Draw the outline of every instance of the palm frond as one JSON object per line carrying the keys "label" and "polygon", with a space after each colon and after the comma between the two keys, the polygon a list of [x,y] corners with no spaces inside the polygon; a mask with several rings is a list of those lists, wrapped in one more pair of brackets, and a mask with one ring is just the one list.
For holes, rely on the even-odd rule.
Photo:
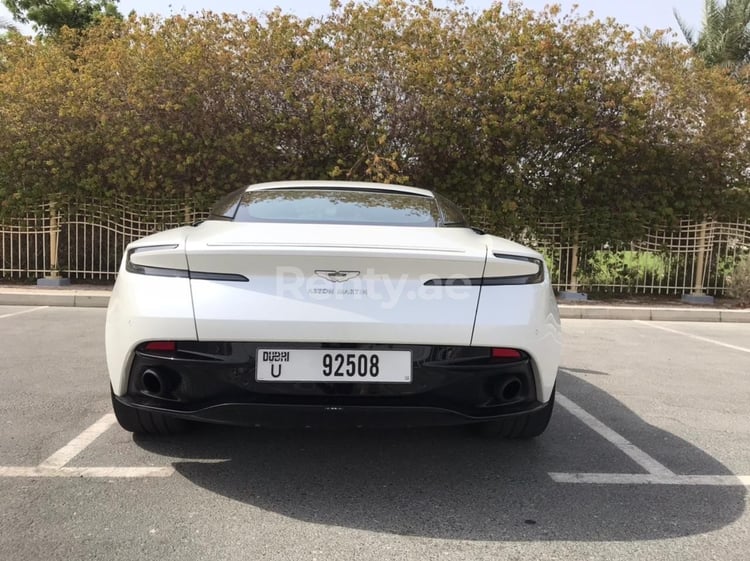
{"label": "palm frond", "polygon": [[702,24],[699,34],[691,29],[674,9],[675,16],[684,36],[690,47],[710,65],[719,65],[731,67],[747,63],[750,58],[750,0],[726,0],[722,3],[718,0],[704,0],[704,10]]}
{"label": "palm frond", "polygon": [[0,18],[0,30],[3,31],[17,31],[17,29],[13,23],[9,20],[5,18],[1,17]]}
{"label": "palm frond", "polygon": [[695,37],[695,30],[690,26],[687,23],[674,7],[673,12],[676,19],[679,27],[688,44],[692,47],[695,47],[696,42]]}

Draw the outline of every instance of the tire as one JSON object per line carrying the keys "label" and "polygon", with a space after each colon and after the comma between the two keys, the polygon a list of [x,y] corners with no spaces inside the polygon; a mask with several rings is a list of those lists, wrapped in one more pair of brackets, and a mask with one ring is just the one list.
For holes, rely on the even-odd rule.
{"label": "tire", "polygon": [[176,434],[183,432],[187,429],[188,424],[185,420],[154,412],[144,411],[127,405],[117,400],[112,391],[112,404],[115,416],[119,424],[124,430],[137,434],[151,434],[165,436]]}
{"label": "tire", "polygon": [[541,409],[526,414],[510,417],[506,419],[497,420],[471,425],[471,429],[479,435],[491,437],[499,437],[513,439],[528,439],[540,436],[548,426],[554,406],[556,389],[553,389],[550,399]]}

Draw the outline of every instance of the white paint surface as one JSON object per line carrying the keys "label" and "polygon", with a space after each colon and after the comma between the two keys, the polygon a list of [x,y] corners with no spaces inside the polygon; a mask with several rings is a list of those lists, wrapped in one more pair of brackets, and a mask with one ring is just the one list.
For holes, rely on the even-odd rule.
{"label": "white paint surface", "polygon": [[717,345],[723,347],[747,353],[750,353],[750,348],[738,346],[722,342],[717,340],[688,333],[671,328],[640,320],[635,320],[635,322],[648,327],[684,336],[692,339]]}
{"label": "white paint surface", "polygon": [[750,486],[750,476],[722,475],[679,475],[631,474],[609,473],[552,473],[548,473],[556,483],[601,484],[614,484],[637,485],[647,484],[666,485],[709,486]]}
{"label": "white paint surface", "polygon": [[88,446],[98,437],[115,424],[116,420],[113,413],[107,413],[92,425],[77,436],[66,445],[57,451],[41,463],[39,467],[43,469],[47,468],[56,469],[63,467]]}
{"label": "white paint surface", "polygon": [[35,467],[6,467],[0,466],[0,477],[28,477],[32,478],[53,477],[98,478],[131,478],[154,477],[169,477],[175,472],[174,468],[170,467],[74,467],[52,468],[39,466]]}
{"label": "white paint surface", "polygon": [[37,307],[20,311],[10,313],[2,315],[0,315],[0,319],[8,318],[11,317],[23,314],[25,314],[44,309],[48,308],[48,306],[39,306],[41,307]]}
{"label": "white paint surface", "polygon": [[[569,473],[549,472],[549,476],[557,483],[576,484],[592,484],[639,485],[647,484],[664,485],[708,486],[750,486],[750,475],[682,475],[676,474],[632,443],[597,419],[566,397],[559,394],[556,399],[558,404],[604,438],[645,469],[648,473],[633,474],[621,473]],[[574,375],[562,369],[560,370],[569,374]]]}
{"label": "white paint surface", "polygon": [[558,395],[556,401],[560,405],[597,433],[615,446],[622,452],[646,470],[649,474],[663,476],[672,476],[674,473],[635,445],[584,410],[579,406],[564,396]]}

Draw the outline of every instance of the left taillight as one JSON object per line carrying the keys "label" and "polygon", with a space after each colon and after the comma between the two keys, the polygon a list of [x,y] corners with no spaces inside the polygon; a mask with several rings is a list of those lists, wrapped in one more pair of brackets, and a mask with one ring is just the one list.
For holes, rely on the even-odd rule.
{"label": "left taillight", "polygon": [[145,344],[144,349],[145,351],[158,352],[176,352],[176,343],[173,341],[152,341]]}
{"label": "left taillight", "polygon": [[187,269],[171,268],[140,264],[133,261],[134,256],[140,253],[155,251],[176,249],[179,245],[175,244],[173,245],[168,245],[148,246],[132,248],[127,251],[125,268],[129,272],[138,274],[170,277],[189,278],[189,273]]}
{"label": "left taillight", "polygon": [[[160,264],[165,261],[169,264],[183,262],[187,264],[184,254],[176,256],[174,250],[178,248],[177,244],[165,245],[144,246],[128,249],[126,256],[125,270],[136,274],[178,278],[190,278],[196,280],[223,281],[232,282],[248,282],[248,278],[242,274],[199,271],[191,271],[186,268],[165,267]],[[139,262],[138,256],[142,254],[143,262]]]}

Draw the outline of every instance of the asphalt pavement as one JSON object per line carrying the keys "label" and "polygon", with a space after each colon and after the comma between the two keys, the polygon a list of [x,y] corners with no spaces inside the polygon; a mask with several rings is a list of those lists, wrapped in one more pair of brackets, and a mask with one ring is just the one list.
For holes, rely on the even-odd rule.
{"label": "asphalt pavement", "polygon": [[558,386],[560,398],[547,433],[530,443],[478,438],[459,428],[400,430],[256,430],[204,425],[179,438],[133,437],[112,423],[103,346],[104,309],[0,305],[0,560],[59,560],[397,560],[701,560],[746,561],[750,550],[750,516],[747,512],[750,471],[750,324],[569,319],[564,322],[565,346]]}

